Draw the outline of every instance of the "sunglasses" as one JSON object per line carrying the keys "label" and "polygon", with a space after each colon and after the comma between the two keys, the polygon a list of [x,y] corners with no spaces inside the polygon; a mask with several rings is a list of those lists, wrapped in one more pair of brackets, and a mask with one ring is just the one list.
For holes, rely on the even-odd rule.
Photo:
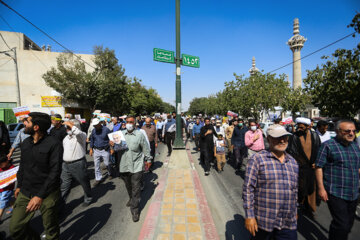
{"label": "sunglasses", "polygon": [[340,130],[346,134],[350,134],[351,133],[355,134],[356,132],[356,130],[344,130],[342,129]]}

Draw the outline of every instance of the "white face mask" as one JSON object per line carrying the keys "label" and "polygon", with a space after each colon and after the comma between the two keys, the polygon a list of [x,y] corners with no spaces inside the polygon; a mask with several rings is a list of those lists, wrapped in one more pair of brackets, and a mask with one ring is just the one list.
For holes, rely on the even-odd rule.
{"label": "white face mask", "polygon": [[134,128],[134,125],[132,124],[127,123],[126,125],[126,129],[131,132]]}
{"label": "white face mask", "polygon": [[67,131],[67,134],[70,136],[74,135],[73,134],[73,132],[71,131]]}
{"label": "white face mask", "polygon": [[254,131],[258,128],[255,126],[251,126],[251,130]]}

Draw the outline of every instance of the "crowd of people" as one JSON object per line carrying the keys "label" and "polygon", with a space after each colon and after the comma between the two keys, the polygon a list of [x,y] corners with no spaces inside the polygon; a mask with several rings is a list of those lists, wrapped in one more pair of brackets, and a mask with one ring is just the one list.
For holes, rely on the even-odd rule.
{"label": "crowd of people", "polygon": [[286,126],[278,119],[266,131],[262,130],[259,124],[254,120],[247,120],[247,125],[241,118],[235,118],[229,121],[225,118],[221,121],[214,118],[204,118],[200,116],[192,120],[187,120],[188,132],[195,142],[196,150],[200,151],[200,160],[204,167],[205,175],[209,175],[210,163],[214,162],[213,166],[218,172],[222,172],[226,162],[233,162],[236,170],[245,172],[243,191],[243,198],[245,214],[245,226],[249,231],[253,239],[297,239],[297,219],[299,213],[314,219],[317,206],[323,201],[327,203],[332,219],[329,232],[329,240],[347,239],[354,222],[356,209],[359,199],[360,149],[360,141],[359,124],[349,120],[338,120],[335,126],[336,136],[332,138],[327,130],[329,122],[321,119],[317,124],[316,129],[313,128],[314,120],[302,117],[298,117],[293,123]]}
{"label": "crowd of people", "polygon": [[[302,117],[296,118],[295,122],[285,128],[278,120],[265,131],[257,121],[251,119],[210,117],[200,115],[189,117],[181,116],[182,131],[195,145],[194,149],[200,153],[200,162],[204,169],[205,176],[209,175],[212,167],[220,174],[230,162],[237,172],[244,174],[243,197],[245,216],[245,226],[254,239],[297,239],[297,217],[299,212],[313,218],[321,200],[326,202],[333,219],[330,226],[329,239],[346,239],[353,225],[359,192],[360,155],[359,134],[354,122],[349,120],[340,120],[335,124],[336,136],[332,139],[327,131],[328,122],[319,120],[315,131],[312,120]],[[161,142],[166,144],[168,156],[171,156],[176,133],[176,113],[152,117],[130,116],[104,118],[95,113],[87,126],[68,113],[63,119],[60,114],[51,115],[34,111],[21,120],[25,127],[21,129],[11,146],[6,135],[7,129],[0,123],[1,150],[0,155],[0,172],[15,168],[11,161],[15,149],[20,148],[21,154],[16,187],[13,183],[0,190],[0,217],[8,205],[11,213],[10,232],[13,239],[37,239],[38,234],[31,229],[29,222],[37,209],[41,212],[46,239],[58,239],[60,234],[59,223],[59,209],[64,208],[74,180],[80,184],[84,193],[83,206],[87,207],[93,201],[92,190],[106,180],[110,181],[117,176],[123,179],[130,199],[126,205],[130,210],[134,222],[139,221],[140,213],[139,205],[143,186],[143,174],[153,171],[156,149]],[[93,157],[95,180],[91,186],[87,168],[86,153]],[[12,195],[17,199],[14,205],[11,201]]]}

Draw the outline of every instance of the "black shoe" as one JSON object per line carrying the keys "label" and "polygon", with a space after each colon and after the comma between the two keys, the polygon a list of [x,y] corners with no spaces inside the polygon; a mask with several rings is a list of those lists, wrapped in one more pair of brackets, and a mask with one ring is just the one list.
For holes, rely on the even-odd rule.
{"label": "black shoe", "polygon": [[209,174],[209,172],[207,170],[205,173],[205,176],[208,176]]}
{"label": "black shoe", "polygon": [[131,200],[130,198],[126,205],[128,207],[132,206],[131,205]]}
{"label": "black shoe", "polygon": [[138,222],[139,220],[139,214],[132,214],[132,218],[133,222]]}

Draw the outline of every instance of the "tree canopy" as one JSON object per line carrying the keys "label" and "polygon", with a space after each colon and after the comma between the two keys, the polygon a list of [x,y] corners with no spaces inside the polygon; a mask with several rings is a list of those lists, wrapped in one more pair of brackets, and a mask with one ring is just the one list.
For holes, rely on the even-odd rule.
{"label": "tree canopy", "polygon": [[155,90],[151,88],[147,88],[141,84],[141,80],[135,77],[131,78],[125,75],[125,69],[119,63],[114,51],[97,45],[94,49],[94,57],[93,62],[96,68],[89,72],[85,67],[85,63],[70,53],[63,53],[57,59],[57,67],[53,67],[42,76],[46,84],[61,94],[64,100],[80,103],[92,110],[99,109],[116,114],[152,114],[156,112],[172,112],[175,108],[168,103],[164,102]]}

